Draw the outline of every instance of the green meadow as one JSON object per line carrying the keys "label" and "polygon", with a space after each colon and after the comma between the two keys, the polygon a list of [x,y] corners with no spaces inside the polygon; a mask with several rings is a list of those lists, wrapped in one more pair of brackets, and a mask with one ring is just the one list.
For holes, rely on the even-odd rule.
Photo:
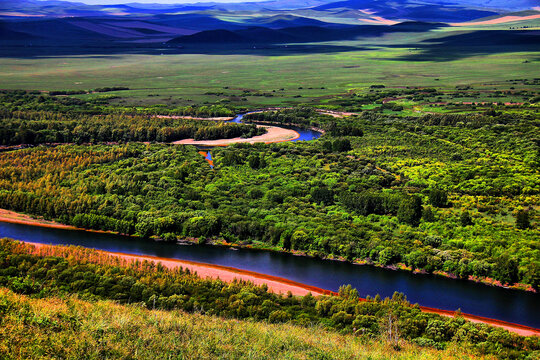
{"label": "green meadow", "polygon": [[[325,98],[349,92],[365,92],[372,84],[383,84],[388,87],[436,87],[442,89],[454,89],[459,85],[473,85],[486,90],[497,89],[529,89],[524,85],[513,85],[507,80],[538,77],[538,66],[539,52],[483,53],[471,55],[456,53],[456,59],[442,62],[436,53],[428,49],[379,47],[363,50],[358,48],[361,43],[341,42],[318,45],[317,53],[297,52],[293,50],[279,49],[274,53],[263,50],[245,50],[246,54],[233,54],[125,55],[81,56],[32,58],[0,58],[0,87],[4,89],[19,89],[44,91],[55,90],[82,90],[100,87],[125,86],[131,90],[107,93],[120,97],[114,100],[120,104],[135,105],[167,104],[172,106],[211,103],[221,103],[246,106],[289,105],[304,103],[324,103]],[[335,47],[357,50],[332,52]],[[82,97],[96,97],[104,95],[90,94]],[[454,50],[448,47],[446,56]]]}

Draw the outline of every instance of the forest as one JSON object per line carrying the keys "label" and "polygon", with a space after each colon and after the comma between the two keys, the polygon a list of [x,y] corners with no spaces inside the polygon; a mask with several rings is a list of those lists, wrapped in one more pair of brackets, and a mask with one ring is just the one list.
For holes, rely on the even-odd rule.
{"label": "forest", "polygon": [[[116,114],[94,115],[7,109],[2,112],[3,120],[0,135],[11,144],[22,142],[20,135],[32,130],[35,142],[74,142],[82,145],[42,146],[0,153],[0,207],[91,229],[105,230],[171,241],[186,239],[201,243],[224,243],[240,246],[250,246],[437,274],[531,290],[540,288],[538,210],[540,187],[540,142],[538,138],[539,116],[533,104],[519,107],[496,106],[472,113],[451,113],[410,115],[369,111],[343,118],[321,114],[312,108],[303,107],[247,115],[253,121],[325,129],[323,138],[308,142],[247,145],[241,144],[211,150],[215,168],[211,169],[194,147],[162,144],[179,136],[177,130],[196,137],[199,131],[205,137],[222,136],[226,129],[249,130],[247,137],[255,131],[254,125],[242,125],[236,128],[205,121]],[[152,142],[143,145],[131,140]]]}
{"label": "forest", "polygon": [[170,142],[184,139],[207,140],[241,137],[251,137],[266,133],[265,128],[247,124],[225,123],[220,121],[200,120],[195,121],[168,117],[151,117],[139,115],[134,116],[118,114],[90,116],[86,115],[68,116],[53,112],[16,111],[16,112],[0,111],[3,123],[0,129],[0,145],[70,143],[126,142],[130,141],[143,142]]}
{"label": "forest", "polygon": [[[536,337],[522,337],[502,329],[467,321],[458,315],[453,318],[422,312],[417,305],[411,305],[401,293],[395,293],[392,298],[382,299],[378,296],[359,302],[357,292],[349,286],[341,286],[339,296],[299,297],[269,293],[267,287],[239,281],[227,283],[218,280],[203,279],[180,268],[170,270],[158,264],[146,262],[127,262],[94,250],[75,247],[51,247],[37,251],[33,246],[6,239],[0,239],[0,285],[17,293],[39,298],[44,298],[69,294],[78,294],[82,299],[94,301],[111,299],[121,304],[138,304],[150,309],[180,310],[208,315],[217,315],[229,319],[248,319],[273,323],[287,322],[306,327],[319,326],[346,334],[352,333],[367,339],[385,339],[397,349],[401,347],[404,340],[426,347],[441,349],[456,343],[479,354],[490,354],[502,359],[519,359],[540,351],[540,339]],[[10,310],[8,303],[0,302],[0,315]]]}

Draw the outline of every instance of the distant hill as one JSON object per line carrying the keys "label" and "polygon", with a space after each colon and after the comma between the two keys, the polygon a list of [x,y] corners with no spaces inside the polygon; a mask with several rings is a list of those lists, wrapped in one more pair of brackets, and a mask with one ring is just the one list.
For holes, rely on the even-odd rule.
{"label": "distant hill", "polygon": [[234,32],[223,29],[218,30],[210,30],[197,33],[193,35],[189,35],[178,38],[168,41],[168,43],[241,43],[249,41],[249,39],[243,36],[239,35]]}
{"label": "distant hill", "polygon": [[[173,15],[197,13],[209,16],[220,14],[227,16],[231,14],[243,13],[247,15],[251,12],[259,14],[263,13],[276,17],[274,27],[291,26],[292,18],[285,18],[282,24],[278,18],[298,16],[298,11],[308,11],[312,19],[304,18],[305,23],[296,22],[295,26],[314,25],[328,14],[334,17],[357,15],[369,15],[396,20],[409,20],[435,22],[449,22],[466,21],[505,13],[532,9],[540,5],[537,0],[451,0],[337,0],[273,0],[258,2],[235,2],[227,3],[199,2],[195,0],[190,4],[156,4],[136,3],[109,5],[89,5],[77,2],[52,0],[5,0],[0,3],[0,17],[36,15],[50,17],[124,16],[142,16]],[[264,21],[258,22],[257,17],[246,20],[246,26],[263,25]],[[346,14],[350,10],[354,14]],[[321,11],[325,14],[316,14]]]}
{"label": "distant hill", "polygon": [[421,32],[445,26],[445,24],[437,24],[409,22],[389,26],[371,25],[349,26],[342,26],[339,28],[332,28],[317,26],[311,26],[291,27],[280,29],[272,29],[260,27],[253,27],[246,29],[231,31],[223,29],[219,30],[204,31],[193,35],[182,36],[172,39],[167,43],[172,44],[236,44],[240,43],[271,44],[302,42],[313,42],[354,39],[360,37],[368,37],[379,36],[386,33],[399,32]]}
{"label": "distant hill", "polygon": [[425,40],[424,43],[437,43],[432,46],[437,46],[436,44],[441,44],[445,46],[458,47],[506,46],[513,45],[511,46],[528,45],[534,47],[536,51],[540,51],[540,30],[517,30],[513,31],[497,30],[486,30],[484,31],[476,31],[468,33],[448,36],[443,38]]}
{"label": "distant hill", "polygon": [[3,40],[7,39],[14,40],[27,40],[36,39],[37,37],[33,35],[27,33],[15,31],[5,28],[0,22],[0,39]]}
{"label": "distant hill", "polygon": [[413,3],[412,1],[402,0],[398,1],[390,0],[347,0],[334,2],[313,8],[314,10],[327,11],[342,9],[349,9],[362,10],[384,18],[393,19],[405,19],[417,21],[436,22],[446,22],[467,21],[483,17],[498,15],[500,11],[477,10],[479,9],[464,7],[459,7],[452,5],[434,5]]}

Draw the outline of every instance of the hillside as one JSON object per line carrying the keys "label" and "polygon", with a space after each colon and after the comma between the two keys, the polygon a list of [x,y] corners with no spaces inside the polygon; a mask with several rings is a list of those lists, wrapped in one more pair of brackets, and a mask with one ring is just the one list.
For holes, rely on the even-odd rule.
{"label": "hillside", "polygon": [[302,26],[288,27],[280,29],[273,29],[262,27],[251,27],[246,29],[232,30],[221,29],[204,31],[191,35],[181,36],[168,41],[169,44],[194,44],[217,43],[221,44],[228,43],[244,43],[273,44],[297,42],[299,43],[308,42],[314,42],[348,40],[359,38],[370,38],[392,33],[424,32],[439,28],[446,26],[445,24],[435,23],[411,22],[403,22],[391,26],[371,25],[348,26],[344,25],[339,27],[307,26]]}
{"label": "hillside", "polygon": [[16,294],[4,288],[0,288],[0,357],[15,359],[31,358],[36,359],[62,358],[67,359],[119,358],[142,359],[174,358],[203,359],[221,358],[226,359],[383,359],[472,359],[477,357],[455,345],[445,350],[425,348],[403,342],[399,351],[384,342],[331,332],[319,327],[301,327],[288,324],[277,325],[260,322],[231,320],[199,314],[188,314],[181,311],[169,311],[149,310],[137,305],[120,305],[112,301],[84,301],[75,296],[64,298],[53,297],[38,299]]}
{"label": "hillside", "polygon": [[[524,357],[540,349],[540,338],[533,336],[525,337],[483,324],[470,322],[461,316],[447,317],[422,311],[417,305],[411,305],[403,294],[396,293],[390,298],[382,299],[378,296],[360,301],[358,292],[349,285],[340,287],[338,296],[313,296],[309,294],[303,297],[271,293],[266,285],[259,286],[243,280],[222,281],[218,279],[202,278],[187,268],[168,268],[162,264],[118,257],[87,248],[58,246],[35,246],[0,238],[0,286],[15,292],[39,298],[69,297],[76,295],[88,300],[114,300],[121,304],[135,306],[141,311],[158,309],[212,315],[228,319],[258,321],[263,325],[269,323],[287,323],[301,326],[309,331],[316,327],[318,333],[325,331],[359,336],[368,344],[374,340],[383,344],[389,342],[395,350],[406,348],[412,343],[431,349],[453,349],[457,343],[463,348],[479,354],[492,354],[504,359],[511,357]],[[34,322],[49,329],[54,325],[56,333],[64,331],[60,323],[65,318],[71,325],[78,324],[68,335],[83,338],[88,327],[79,325],[85,321],[73,316],[61,317],[60,321],[38,316],[22,316],[15,310],[18,316],[15,320],[27,325]],[[88,311],[91,323],[101,324],[102,331],[108,328],[99,317],[112,318],[100,312]],[[9,330],[7,343],[20,344],[12,338],[32,338],[33,332],[23,336]],[[124,349],[126,335],[111,335],[110,341]],[[126,325],[132,331],[141,331],[140,337],[161,344],[162,339],[144,335],[144,330]],[[11,304],[0,301],[0,313],[12,309]],[[264,343],[273,348],[267,351],[282,351],[282,345]],[[136,322],[136,316],[125,316],[125,323]],[[325,349],[322,353],[333,356],[333,349]],[[336,358],[352,358],[345,355],[337,355]],[[312,350],[300,347],[307,354]],[[37,339],[28,342],[42,344]],[[117,326],[111,326],[117,334]],[[236,352],[240,345],[234,344]],[[85,344],[84,349],[92,348]],[[288,337],[287,341],[296,343]],[[36,314],[44,313],[40,309]]]}

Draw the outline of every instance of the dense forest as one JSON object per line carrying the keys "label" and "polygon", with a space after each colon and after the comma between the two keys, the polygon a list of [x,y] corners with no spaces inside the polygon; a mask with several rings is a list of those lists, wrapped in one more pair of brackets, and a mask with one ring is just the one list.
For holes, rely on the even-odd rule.
{"label": "dense forest", "polygon": [[[0,154],[0,207],[57,220],[80,227],[104,230],[174,241],[188,237],[200,242],[225,242],[304,253],[314,256],[345,259],[356,262],[398,267],[538,290],[540,286],[538,211],[540,188],[540,144],[538,137],[539,117],[534,108],[496,109],[488,113],[462,114],[429,114],[413,117],[372,112],[341,118],[318,114],[312,109],[301,108],[250,115],[252,120],[325,128],[327,134],[319,140],[307,142],[228,146],[212,150],[215,168],[211,169],[193,147],[182,147],[157,144],[39,147]],[[113,115],[92,118],[82,136],[100,132],[97,123],[105,123],[116,129],[125,128],[128,134],[137,134],[137,117]],[[161,134],[177,121],[197,125],[198,121],[153,118],[155,134]],[[51,119],[37,124],[73,123],[80,127],[83,122],[72,121],[69,114],[50,114]],[[142,129],[149,123],[147,118],[140,117]],[[92,142],[98,139],[91,136],[84,141]]]}
{"label": "dense forest", "polygon": [[[480,354],[492,354],[502,359],[522,358],[540,351],[540,341],[538,337],[522,337],[502,329],[467,321],[459,316],[452,318],[422,312],[417,305],[410,305],[402,294],[397,293],[391,298],[382,299],[378,296],[363,302],[358,302],[358,293],[349,286],[341,286],[338,296],[321,296],[316,298],[310,295],[299,298],[289,295],[277,295],[269,292],[265,286],[260,287],[244,282],[225,283],[219,280],[202,279],[186,270],[179,269],[169,270],[159,264],[144,262],[129,262],[89,249],[70,247],[50,247],[39,250],[32,246],[6,239],[0,239],[0,285],[18,293],[40,298],[70,294],[77,294],[88,300],[112,299],[122,304],[133,303],[152,309],[181,310],[228,318],[247,319],[277,323],[289,322],[297,325],[311,327],[319,325],[329,329],[364,337],[384,339],[397,349],[401,347],[402,339],[424,346],[442,349],[456,343],[471,349]],[[0,315],[10,310],[9,304],[0,301]]]}
{"label": "dense forest", "polygon": [[[139,114],[152,115],[189,116],[202,118],[219,117],[231,117],[237,113],[233,109],[219,105],[183,106],[172,108],[161,104],[157,104],[150,106],[134,106],[128,107],[110,104],[116,97],[109,95],[103,95],[87,99],[64,95],[73,95],[72,91],[55,91],[47,92],[16,90],[0,90],[0,101],[2,108],[11,112],[22,111],[38,111],[62,113],[71,115],[82,114],[91,115],[114,114],[126,114],[135,115]],[[85,91],[79,92],[76,93],[85,93]]]}
{"label": "dense forest", "polygon": [[10,145],[25,144],[29,145],[47,143],[75,143],[126,142],[130,141],[147,142],[170,142],[184,139],[207,140],[241,137],[251,137],[266,133],[265,128],[247,124],[225,123],[219,121],[195,120],[167,117],[151,117],[139,115],[134,116],[118,114],[104,115],[65,115],[61,113],[49,112],[20,111],[14,112],[0,110],[0,118],[2,122],[0,129],[0,145]]}

